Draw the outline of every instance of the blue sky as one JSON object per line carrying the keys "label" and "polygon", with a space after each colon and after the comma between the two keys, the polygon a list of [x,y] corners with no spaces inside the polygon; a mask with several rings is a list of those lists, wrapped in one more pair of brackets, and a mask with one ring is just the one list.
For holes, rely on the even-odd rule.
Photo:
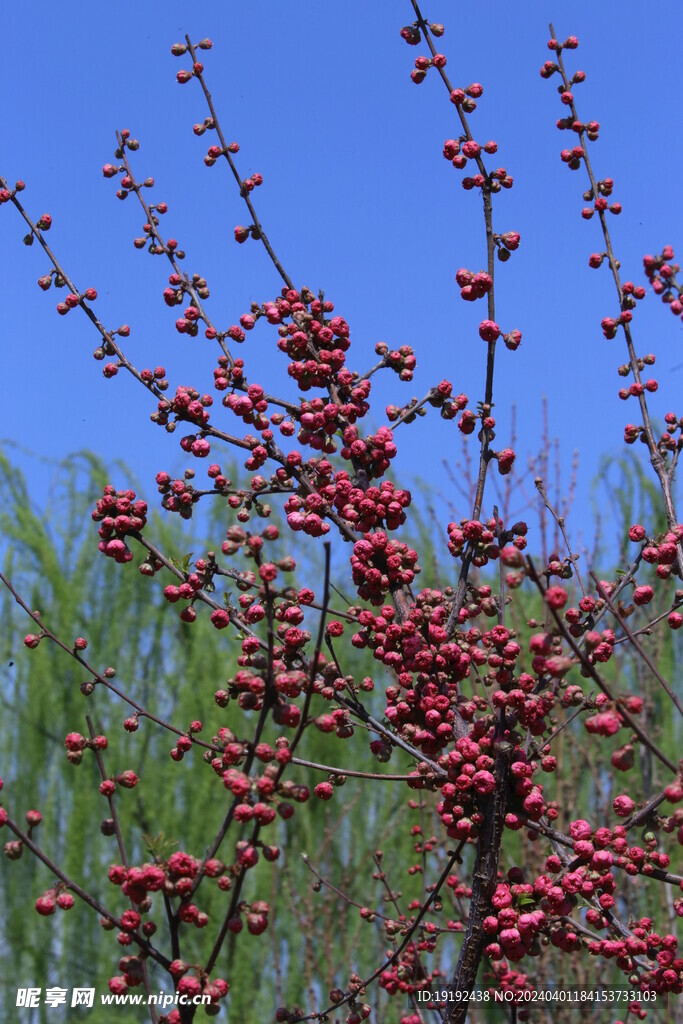
{"label": "blue sky", "polygon": [[[6,50],[0,70],[3,142],[0,174],[28,182],[24,199],[31,214],[52,213],[51,243],[80,287],[98,288],[97,311],[108,326],[132,325],[127,350],[138,367],[165,364],[172,381],[208,390],[216,352],[210,342],[180,338],[162,298],[168,264],[132,249],[143,222],[132,198],[120,204],[100,168],[113,158],[114,129],[126,127],[142,142],[134,164],[139,177],[155,177],[154,197],[170,205],[164,226],[188,253],[186,268],[208,277],[214,321],[226,327],[254,302],[273,298],[280,284],[260,245],[233,243],[233,228],[246,217],[233,182],[222,165],[207,170],[201,161],[209,143],[192,135],[192,125],[207,115],[198,85],[177,86],[174,74],[187,63],[171,57],[170,46],[186,32],[215,42],[203,63],[225,132],[240,143],[239,166],[244,174],[260,171],[266,179],[254,198],[268,235],[296,283],[324,290],[351,326],[353,369],[370,366],[376,341],[414,345],[419,361],[414,384],[400,384],[392,374],[379,386],[376,425],[386,402],[401,404],[446,377],[475,404],[482,395],[485,347],[476,334],[484,306],[462,303],[453,277],[460,266],[481,270],[486,258],[479,198],[461,189],[460,176],[441,156],[442,141],[457,133],[455,114],[436,76],[416,88],[408,78],[414,58],[426,49],[403,44],[398,29],[412,18],[408,0],[239,4],[148,2],[135,9],[105,4],[60,8],[40,0],[5,12]],[[680,56],[677,37],[653,10],[632,2],[459,5],[427,2],[424,15],[447,25],[442,44],[451,78],[458,86],[480,81],[485,91],[471,122],[476,139],[498,141],[498,161],[515,176],[515,188],[495,198],[495,229],[520,231],[522,247],[497,274],[497,308],[500,327],[523,331],[521,349],[499,354],[496,390],[499,447],[509,444],[510,405],[517,404],[518,470],[539,444],[543,396],[547,397],[550,435],[558,437],[566,476],[574,449],[580,457],[577,507],[569,528],[591,537],[590,494],[602,452],[621,453],[624,424],[637,416],[636,404],[619,402],[617,366],[626,359],[622,341],[604,342],[599,320],[618,311],[608,272],[589,270],[588,255],[601,247],[597,222],[582,222],[584,172],[569,172],[558,157],[567,140],[553,125],[562,112],[553,82],[540,79],[551,17],[560,39],[575,33],[581,42],[567,63],[588,73],[576,93],[580,116],[601,122],[601,138],[591,153],[599,177],[612,176],[624,213],[612,220],[614,244],[626,277],[642,283],[642,254],[683,243],[676,214],[682,136],[674,130],[670,97]],[[110,459],[125,457],[154,498],[154,472],[187,465],[174,439],[149,423],[150,398],[125,375],[107,382],[90,354],[98,341],[84,315],[56,316],[56,293],[42,294],[35,281],[48,267],[37,246],[25,249],[17,216],[7,205],[0,210],[0,252],[4,289],[0,376],[5,388],[0,435],[40,455],[59,457],[85,446]],[[433,416],[401,431],[397,475],[421,476],[454,503],[458,518],[469,510],[445,476],[440,462],[462,452],[458,430]],[[656,417],[675,407],[683,372],[682,326],[651,295],[635,314],[638,353],[655,351],[660,389],[650,405]],[[262,331],[239,353],[272,375],[277,354],[272,335]],[[37,500],[43,501],[50,475],[33,461],[27,462]]]}

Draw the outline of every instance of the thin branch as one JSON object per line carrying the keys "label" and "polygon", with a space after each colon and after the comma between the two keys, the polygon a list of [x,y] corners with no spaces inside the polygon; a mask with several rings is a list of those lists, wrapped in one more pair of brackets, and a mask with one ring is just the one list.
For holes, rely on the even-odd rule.
{"label": "thin branch", "polygon": [[[549,608],[557,629],[580,662],[587,673],[597,684],[602,691],[618,708],[620,715],[637,735],[641,741],[672,773],[677,774],[677,769],[675,765],[659,748],[641,728],[603,680],[569,632],[557,612],[556,608]],[[534,566],[532,559],[528,556],[527,561],[528,574],[536,585],[543,598],[545,598],[545,590]]]}
{"label": "thin branch", "polygon": [[[12,818],[8,817],[5,822],[6,825],[32,854],[45,865],[52,874],[63,882],[66,887],[102,917],[120,930],[124,930],[121,920],[109,911],[94,897],[87,892],[60,868],[52,860],[15,822]],[[150,957],[167,970],[171,962],[137,931],[128,932],[139,947]]]}
{"label": "thin branch", "polygon": [[596,585],[597,590],[601,598],[605,601],[611,612],[623,630],[631,644],[677,709],[680,715],[683,716],[683,706],[652,660],[637,639],[634,633],[630,629],[626,621],[611,600],[608,593],[593,572],[590,573]]}
{"label": "thin branch", "polygon": [[[440,892],[454,865],[459,862],[460,850],[464,842],[455,852],[451,852],[445,868],[435,885],[427,900],[423,905],[403,940],[389,958],[384,961],[376,971],[362,981],[358,987],[365,988],[396,962],[400,955],[410,942],[417,929]],[[324,1019],[326,1015],[338,1009],[353,999],[357,989],[346,994],[343,1000],[333,1004],[322,1011],[309,1014],[289,1017],[291,1024],[300,1024],[304,1021]]]}
{"label": "thin branch", "polygon": [[[243,180],[240,175],[228,147],[228,143],[224,135],[209,91],[202,72],[193,71],[200,84],[210,111],[214,129],[220,141],[224,156],[237,183],[240,193],[246,205],[257,233],[278,273],[289,289],[294,289],[292,280],[284,269],[280,261],[272,247],[258,217]],[[185,37],[194,64],[199,63],[195,48],[187,33]]]}

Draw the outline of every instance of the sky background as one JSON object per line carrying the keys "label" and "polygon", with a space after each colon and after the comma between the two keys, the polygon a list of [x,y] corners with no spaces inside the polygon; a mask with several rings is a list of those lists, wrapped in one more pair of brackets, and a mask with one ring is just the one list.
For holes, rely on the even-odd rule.
{"label": "sky background", "polygon": [[[446,377],[475,404],[482,397],[485,350],[476,330],[486,307],[462,302],[454,278],[457,268],[486,266],[481,202],[440,154],[445,139],[459,133],[456,115],[435,72],[418,88],[408,78],[415,58],[427,48],[406,46],[398,30],[412,19],[408,0],[239,4],[150,2],[134,7],[75,4],[62,8],[39,0],[4,12],[7,45],[0,68],[1,175],[28,182],[23,199],[31,214],[52,213],[49,242],[81,289],[97,287],[96,311],[107,327],[132,326],[125,349],[137,367],[165,364],[171,381],[209,391],[216,345],[179,336],[161,296],[170,267],[132,248],[143,218],[134,198],[120,204],[100,167],[113,159],[114,129],[128,127],[142,145],[133,162],[138,178],[155,177],[154,199],[170,206],[161,228],[187,251],[186,270],[207,276],[213,321],[227,329],[255,301],[274,299],[281,283],[260,244],[236,245],[232,230],[246,214],[226,166],[203,167],[210,136],[195,139],[191,126],[207,114],[199,85],[177,86],[175,73],[189,61],[171,57],[170,46],[188,31],[196,41],[209,34],[215,47],[203,57],[208,81],[226,136],[239,142],[242,175],[260,171],[265,181],[254,197],[264,227],[295,283],[323,289],[352,327],[351,368],[368,369],[377,342],[414,345],[419,362],[414,384],[400,384],[393,373],[377,384],[375,426],[387,402],[402,404]],[[642,283],[642,255],[670,243],[680,249],[679,176],[683,155],[670,101],[680,76],[680,43],[663,18],[641,3],[456,4],[427,0],[422,13],[447,25],[441,44],[455,85],[481,81],[485,92],[470,122],[476,139],[499,142],[495,159],[515,177],[515,187],[494,198],[494,228],[521,232],[521,247],[497,274],[497,319],[503,329],[523,331],[518,352],[498,351],[495,396],[499,447],[510,444],[510,408],[517,406],[517,468],[533,491],[526,460],[539,446],[545,396],[550,437],[557,437],[566,481],[575,449],[580,453],[577,498],[569,529],[589,542],[592,532],[592,488],[603,454],[621,454],[624,424],[637,418],[636,403],[619,401],[617,366],[626,359],[623,340],[603,341],[599,319],[619,312],[608,270],[589,270],[588,255],[602,248],[598,222],[581,220],[585,173],[569,171],[558,157],[568,138],[554,127],[563,112],[553,81],[540,79],[551,17],[560,39],[575,33],[581,46],[566,57],[570,70],[584,69],[588,80],[575,91],[580,116],[603,126],[591,154],[598,177],[612,176],[623,214],[609,221],[624,277]],[[4,298],[0,332],[1,436],[38,455],[57,459],[86,446],[108,459],[125,458],[153,500],[155,472],[190,465],[173,438],[149,423],[150,396],[125,374],[106,382],[91,354],[98,337],[80,311],[59,318],[54,305],[65,293],[41,293],[35,282],[49,267],[38,246],[24,248],[22,222],[8,205],[0,209],[0,253]],[[460,432],[434,414],[400,431],[396,476],[426,479],[429,496],[441,492],[460,518],[470,511],[441,466],[462,454]],[[675,407],[683,379],[682,325],[651,295],[635,314],[634,332],[639,353],[656,352],[660,390],[650,404],[655,417]],[[251,378],[274,382],[286,366],[271,330],[261,329],[236,353],[254,362]],[[37,503],[45,502],[52,470],[21,454]],[[603,490],[603,521],[609,534],[610,508]]]}

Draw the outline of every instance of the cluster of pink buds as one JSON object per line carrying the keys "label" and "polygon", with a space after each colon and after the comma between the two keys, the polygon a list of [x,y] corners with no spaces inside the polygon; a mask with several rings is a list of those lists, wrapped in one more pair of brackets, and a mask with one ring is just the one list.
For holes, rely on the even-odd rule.
{"label": "cluster of pink buds", "polygon": [[[158,411],[151,416],[152,421],[165,427],[171,422],[186,421],[201,427],[205,427],[209,421],[210,415],[206,410],[213,405],[213,398],[207,394],[202,395],[194,388],[187,386],[179,386],[173,398],[169,399],[163,399],[159,402]],[[154,371],[156,376],[163,368]]]}
{"label": "cluster of pink buds", "polygon": [[[169,286],[164,289],[163,295],[164,301],[170,308],[182,303],[184,296],[188,289],[187,279],[183,279],[179,274],[174,272],[169,277]],[[177,321],[175,326],[180,333],[187,333],[194,337],[197,332],[198,311],[192,304],[185,312],[184,323]],[[200,299],[207,299],[210,293],[205,279],[197,274],[193,274],[191,280],[192,287]],[[158,205],[156,209],[160,211]]]}
{"label": "cluster of pink buds", "polygon": [[[234,555],[240,548],[246,557],[250,557],[255,559],[260,558],[264,542],[271,542],[277,540],[279,536],[279,529],[270,523],[258,534],[249,533],[240,526],[236,525],[230,526],[226,533],[226,540],[222,544],[222,552],[226,555]],[[260,573],[262,579],[266,579],[266,574],[274,579],[278,572]],[[246,596],[240,599],[240,603],[247,601],[248,606],[249,600]],[[281,566],[284,572],[284,566],[281,562]],[[242,589],[248,589],[245,585]]]}
{"label": "cluster of pink buds", "polygon": [[[649,918],[642,918],[636,922],[627,938],[622,938],[593,940],[587,944],[588,952],[593,956],[599,956],[615,961],[618,967],[625,971],[632,969],[635,956],[646,956],[656,962],[657,966],[653,971],[643,972],[639,980],[643,990],[661,993],[672,992],[681,993],[680,975],[683,968],[683,958],[676,957],[677,939],[673,934],[660,935],[653,930],[653,921]],[[601,920],[601,914],[591,909],[587,913],[587,919],[591,925],[595,926],[595,917]],[[644,1019],[646,1012],[635,1003],[637,1019]]]}
{"label": "cluster of pink buds", "polygon": [[[218,145],[214,145],[210,146],[204,158],[204,162],[207,167],[215,166],[217,159],[228,154],[236,154],[239,150],[239,144],[235,142],[231,142],[224,148]],[[195,124],[193,128],[194,134],[198,136],[203,135],[205,131],[214,129],[215,125],[212,117],[207,117],[202,124]],[[260,174],[254,174],[250,179],[246,179],[244,183],[247,191],[251,191],[255,186],[262,184],[263,179]]]}
{"label": "cluster of pink buds", "polygon": [[[200,61],[195,61],[192,66],[192,70],[182,70],[177,73],[176,77],[179,84],[185,84],[192,80],[193,76],[200,76],[204,69]],[[185,43],[174,43],[171,48],[171,52],[174,56],[178,57],[182,56],[188,52],[189,48]],[[209,38],[205,38],[196,45],[198,49],[205,50],[211,49],[213,44]]]}
{"label": "cluster of pink buds", "polygon": [[[602,319],[601,324],[604,337],[609,340],[615,338],[619,326],[628,325],[632,320],[632,311],[635,307],[638,300],[642,300],[645,296],[645,289],[640,286],[636,286],[628,280],[622,287],[622,310],[617,317],[606,317]],[[590,258],[589,262],[591,266],[599,266],[603,256],[594,253]],[[647,390],[656,390],[656,387],[648,387]]]}
{"label": "cluster of pink buds", "polygon": [[[442,593],[431,589],[419,592],[414,606],[404,622],[396,622],[396,610],[390,605],[383,606],[377,616],[365,609],[360,612],[357,619],[360,629],[352,637],[352,645],[359,649],[367,647],[373,651],[374,658],[397,672],[401,689],[390,688],[389,698],[391,703],[413,687],[414,681],[412,673],[440,673],[441,681],[457,682],[465,678],[470,659],[455,642],[449,642],[445,627],[447,612]],[[430,694],[423,688],[420,702],[410,701],[411,706],[420,707],[423,712],[438,711],[448,713],[451,701],[436,690]],[[441,715],[425,718],[428,726],[440,725]],[[438,698],[435,705],[429,705],[428,697]],[[420,682],[427,684],[426,676]],[[396,718],[396,713],[387,717]],[[453,721],[452,717],[443,720]]]}
{"label": "cluster of pink buds", "polygon": [[[328,455],[336,450],[336,444],[332,439],[339,427],[343,425],[344,419],[337,404],[320,398],[314,398],[310,401],[301,400],[298,414],[293,413],[301,425],[296,438],[302,444],[307,445],[316,451],[323,451]],[[367,410],[366,388],[358,388],[353,390],[355,397],[353,401],[354,410],[350,418],[352,423]],[[285,420],[276,413],[282,436],[291,436],[294,432],[293,422]]]}
{"label": "cluster of pink buds", "polygon": [[[584,207],[581,212],[583,220],[590,220],[596,212],[603,215],[606,210],[615,215],[619,215],[622,211],[622,206],[619,202],[608,203],[608,199],[612,193],[614,185],[613,179],[606,178],[597,182],[597,199],[592,186],[583,195],[584,201],[589,202],[594,201],[593,206]],[[567,151],[563,151],[562,157],[565,161]],[[569,166],[572,167],[573,161],[569,159]],[[596,265],[589,260],[591,267]],[[591,260],[595,259],[592,255]]]}
{"label": "cluster of pink buds", "polygon": [[172,480],[168,473],[161,471],[155,477],[159,492],[163,495],[162,502],[163,507],[173,512],[178,512],[184,518],[190,518],[193,504],[199,499],[188,478]]}
{"label": "cluster of pink buds", "polygon": [[[456,558],[461,556],[468,543],[474,545],[473,564],[478,567],[483,567],[492,559],[497,559],[500,554],[500,548],[496,539],[496,522],[494,518],[484,523],[476,520],[463,519],[460,523],[450,522],[447,527],[449,552]],[[520,551],[526,546],[525,535],[526,527],[524,533],[516,533],[512,545]],[[498,521],[501,528],[503,523]]]}
{"label": "cluster of pink buds", "polygon": [[390,462],[397,454],[396,446],[393,441],[393,433],[389,427],[381,426],[374,435],[370,435],[364,439],[360,438],[358,429],[354,424],[344,429],[343,438],[344,445],[340,453],[343,458],[364,469],[369,477],[381,478],[389,467]]}
{"label": "cluster of pink buds", "polygon": [[303,392],[315,387],[326,387],[333,381],[346,393],[355,383],[353,375],[344,369],[345,354],[350,345],[348,324],[341,316],[325,317],[335,309],[333,303],[315,298],[309,289],[284,288],[275,301],[252,306],[252,312],[240,317],[240,327],[231,327],[227,334],[239,341],[244,340],[244,332],[253,329],[258,319],[264,316],[268,323],[278,327],[278,348],[287,353],[293,361],[288,368],[289,375],[295,379]]}
{"label": "cluster of pink buds", "polygon": [[57,887],[48,890],[35,900],[35,909],[38,914],[42,916],[50,916],[54,914],[57,908],[64,910],[70,910],[74,905],[75,901],[73,896],[63,888]]}
{"label": "cluster of pink buds", "polygon": [[[198,928],[204,928],[209,922],[208,915],[191,903],[191,896],[201,865],[197,859],[183,852],[176,852],[167,861],[134,866],[112,865],[109,870],[109,880],[140,909],[124,911],[120,919],[121,929],[116,940],[123,946],[130,945],[133,933],[139,931],[147,937],[156,933],[156,925],[152,920],[143,921],[142,915],[151,909],[151,895],[160,891],[180,898],[179,919],[185,924],[191,924]],[[210,994],[214,1005],[227,995],[230,986],[223,979],[217,978],[211,981],[203,975],[200,981],[199,972],[177,958],[170,965],[169,970],[176,983],[177,991],[188,996]],[[128,989],[142,984],[144,978],[139,957],[126,956],[118,963],[123,975],[110,979],[110,991],[125,993]],[[231,881],[225,876],[226,866],[216,859],[210,859],[202,866],[206,877],[218,879],[219,888],[230,888]],[[113,922],[103,919],[103,926],[111,927]]]}
{"label": "cluster of pink buds", "polygon": [[228,929],[232,934],[236,934],[243,930],[244,923],[242,914],[243,912],[248,932],[252,935],[259,935],[268,929],[270,906],[266,901],[260,900],[256,900],[242,908],[242,912],[237,914],[228,920]]}
{"label": "cluster of pink buds", "polygon": [[411,73],[411,79],[416,84],[420,84],[424,79],[428,70],[432,67],[442,69],[446,66],[447,60],[444,54],[437,54],[432,57],[425,57],[423,56],[416,58],[414,70]]}
{"label": "cluster of pink buds", "polygon": [[673,314],[683,319],[683,284],[679,284],[676,275],[680,273],[680,265],[673,262],[675,252],[671,246],[665,246],[660,255],[656,257],[647,254],[643,260],[645,272],[653,290],[670,309]]}
{"label": "cluster of pink buds", "polygon": [[[442,801],[436,806],[448,834],[452,839],[476,838],[483,819],[479,803],[496,788],[496,779],[492,772],[495,760],[490,756],[491,746],[489,738],[481,736],[477,743],[471,738],[460,738],[447,756],[448,781],[441,786]],[[533,766],[528,763],[522,750],[517,749],[511,771],[516,802],[506,816],[506,826],[513,831],[521,828],[525,819],[538,820],[547,808],[542,795],[542,787],[532,783]]]}
{"label": "cluster of pink buds", "polygon": [[462,268],[457,271],[455,278],[457,283],[461,289],[461,298],[467,301],[474,301],[485,296],[491,290],[493,283],[489,274],[484,271],[474,273],[464,268]]}
{"label": "cluster of pink buds", "polygon": [[297,316],[289,325],[280,327],[278,347],[293,359],[288,369],[289,374],[296,380],[301,390],[306,391],[313,387],[325,387],[337,375],[342,386],[351,384],[351,379],[340,373],[345,362],[345,353],[350,346],[348,325],[342,317],[334,317],[326,322],[321,317],[335,309],[331,302],[314,299],[310,304],[306,314],[306,304],[297,299],[292,302],[284,299],[273,306],[266,307],[265,314],[269,322],[282,325],[285,319],[294,314],[303,314],[299,323]]}
{"label": "cluster of pink buds", "polygon": [[[418,22],[415,22],[411,25],[402,27],[400,31],[401,38],[409,45],[419,45],[422,38],[422,34]],[[440,23],[430,23],[428,26],[430,33],[435,37],[439,38],[443,36],[445,31],[444,25]]]}
{"label": "cluster of pink buds", "polygon": [[178,585],[170,584],[165,587],[163,593],[167,601],[174,604],[179,601],[192,602],[183,608],[180,614],[181,620],[185,622],[194,622],[196,618],[196,612],[193,605],[198,593],[206,585],[207,581],[204,571],[207,567],[206,561],[200,559],[197,566],[198,571],[188,573],[185,581]]}
{"label": "cluster of pink buds", "polygon": [[384,342],[380,342],[375,347],[375,353],[383,357],[386,365],[398,374],[400,381],[411,381],[413,378],[413,372],[417,363],[412,347],[408,345],[401,346],[397,349],[390,349]]}
{"label": "cluster of pink buds", "polygon": [[[632,542],[642,544],[641,557],[645,563],[656,566],[656,574],[659,579],[665,580],[669,578],[678,557],[679,546],[683,540],[683,524],[678,524],[671,530],[657,538],[649,538],[645,529],[641,524],[634,524],[629,531],[629,538]],[[640,604],[647,603],[652,598],[637,600],[634,592],[634,600]]]}
{"label": "cluster of pink buds", "polygon": [[[477,164],[477,174],[463,178],[462,185],[465,190],[476,188],[485,189],[489,192],[498,192],[502,188],[510,189],[513,184],[513,179],[503,167],[487,173],[482,160],[482,152],[492,156],[498,149],[497,143],[492,140],[482,143],[475,141],[468,130],[459,139],[449,139],[444,143],[443,156],[450,161],[456,169],[463,170],[471,160]],[[483,85],[475,82],[465,88],[458,88],[450,90],[450,101],[464,114],[471,113],[476,109],[477,101],[483,94]],[[446,59],[443,55],[437,54],[431,58],[418,57],[410,77],[417,85],[423,81],[429,69],[435,67],[440,70],[445,67]],[[413,43],[420,40],[420,29],[416,27],[403,29],[402,34],[406,41]]]}
{"label": "cluster of pink buds", "polygon": [[224,391],[233,384],[236,386],[242,385],[244,378],[244,360],[238,358],[231,363],[227,356],[222,355],[218,359],[218,367],[213,371],[214,379],[214,385],[218,391]]}
{"label": "cluster of pink buds", "polygon": [[[439,980],[441,973],[438,968],[433,971],[426,972],[420,955],[421,944],[409,943],[392,965],[380,973],[379,984],[390,996],[402,993],[414,997],[415,991],[440,988]],[[401,1024],[420,1024],[420,1014],[407,1014],[401,1017]],[[330,997],[332,1002],[340,1002],[344,995],[341,990],[332,990]],[[368,1013],[358,1019],[354,1024],[360,1024],[360,1021],[370,1016],[370,1007],[368,1007]]]}
{"label": "cluster of pink buds", "polygon": [[[501,188],[510,189],[513,185],[513,178],[507,172],[505,168],[501,167],[487,173],[478,172],[472,176],[463,177],[462,186],[467,192],[475,188],[482,189],[486,187],[493,193],[498,192]],[[481,152],[492,153],[497,152],[497,145],[494,141],[486,143],[482,146],[475,142],[469,141],[462,144],[460,154],[452,159],[455,166],[456,160],[465,159],[481,161]],[[458,99],[453,100],[453,96],[463,91],[457,90],[450,94],[452,101],[464,107],[464,103],[460,104]]]}
{"label": "cluster of pink buds", "polygon": [[[462,393],[452,398],[453,385],[448,381],[443,379],[436,387],[432,388],[427,400],[429,405],[440,409],[441,418],[448,420],[454,419],[458,412],[462,412],[467,405],[468,399],[466,395]],[[388,406],[386,410],[387,417],[392,423],[400,418],[409,422],[417,415],[423,415],[426,411],[423,405],[414,398],[401,410],[395,406]],[[459,429],[464,433],[471,433],[469,417],[475,416],[467,409],[458,423]],[[470,420],[473,428],[474,420]]]}
{"label": "cluster of pink buds", "polygon": [[352,575],[360,597],[374,605],[381,604],[384,596],[394,587],[412,584],[416,573],[421,570],[417,564],[418,554],[405,543],[389,540],[383,531],[376,531],[355,543],[351,560]]}
{"label": "cluster of pink buds", "polygon": [[[667,412],[665,416],[666,429],[661,435],[658,447],[666,451],[674,452],[683,448],[683,418],[679,417],[674,412]],[[676,434],[679,435],[677,439]]]}
{"label": "cluster of pink buds", "polygon": [[[338,510],[341,516],[360,533],[366,533],[381,523],[389,530],[397,529],[405,520],[405,509],[411,504],[411,495],[409,491],[397,488],[391,481],[382,481],[379,487],[371,486],[364,489],[355,486],[347,471],[338,471],[332,479],[332,467],[321,462],[317,465],[316,478],[317,495],[308,495],[303,501],[298,497],[288,500],[285,510],[305,508],[310,515],[320,511],[319,498]],[[322,471],[324,464],[327,468],[326,474]]]}
{"label": "cluster of pink buds", "polygon": [[[71,310],[81,304],[82,300],[81,296],[70,292],[65,298],[63,302],[59,302],[56,307],[57,311],[60,315],[65,315]],[[97,291],[93,288],[87,288],[83,297],[93,302],[97,297]]]}
{"label": "cluster of pink buds", "polygon": [[[444,158],[450,161],[456,169],[464,169],[468,160],[476,160],[484,152],[490,155],[497,153],[498,147],[496,141],[489,141],[482,145],[470,139],[449,139],[444,142],[443,151]],[[481,87],[471,86],[470,90]]]}
{"label": "cluster of pink buds", "polygon": [[547,916],[540,907],[535,906],[534,892],[531,884],[512,880],[523,877],[519,868],[512,868],[508,873],[508,881],[497,885],[493,899],[493,908],[497,912],[486,917],[483,923],[483,929],[487,937],[486,955],[495,961],[504,958],[513,961],[518,961],[526,955],[539,956],[541,949],[539,938],[546,928]]}
{"label": "cluster of pink buds", "polygon": [[[57,312],[63,316],[87,300],[91,302],[97,299],[98,294],[95,288],[89,287],[82,294],[70,293],[61,301],[57,305]],[[64,278],[53,269],[51,272],[40,277],[37,282],[42,291],[48,291],[53,284],[57,288],[63,288],[66,284]],[[44,230],[48,230],[53,220],[49,214],[43,214],[36,224]],[[32,239],[33,235],[26,235],[27,239]]]}
{"label": "cluster of pink buds", "polygon": [[[201,315],[200,310],[191,302],[185,309],[182,317],[178,318],[175,323],[176,330],[182,334],[187,334],[192,337],[196,337],[198,333],[198,325]],[[165,300],[169,305],[172,304],[166,297],[166,293],[174,290],[170,288],[165,290]],[[177,302],[178,296],[182,293],[178,290],[173,293],[177,297],[172,301]],[[205,288],[201,290],[208,295],[208,289]],[[175,279],[179,276],[174,274],[169,277]],[[204,281],[201,277],[199,280]]]}
{"label": "cluster of pink buds", "polygon": [[[246,389],[246,393],[232,392],[223,398],[223,405],[247,425],[253,425],[262,432],[268,430],[271,421],[265,415],[268,409],[268,403],[264,396],[263,388],[257,384],[251,384]],[[215,378],[215,385],[218,390],[225,390],[228,384],[228,377],[222,372],[224,368],[219,365]]]}
{"label": "cluster of pink buds", "polygon": [[100,751],[107,749],[108,743],[107,737],[103,735],[99,735],[89,740],[78,732],[71,732],[66,735],[65,740],[65,746],[67,753],[67,757],[70,763],[77,765],[81,763],[84,750],[89,749]]}
{"label": "cluster of pink buds", "polygon": [[144,903],[150,893],[161,891],[170,879],[170,870],[166,870],[159,864],[148,863],[137,867],[125,867],[121,865],[111,865],[108,874],[109,881],[113,884],[121,887],[124,894],[127,898],[137,905]]}
{"label": "cluster of pink buds", "polygon": [[147,503],[136,499],[135,491],[129,490],[116,491],[112,485],[106,485],[103,496],[98,502],[91,515],[93,521],[101,523],[98,533],[102,539],[98,546],[100,551],[120,563],[130,562],[133,556],[124,539],[129,535],[140,532],[145,526],[147,521]]}

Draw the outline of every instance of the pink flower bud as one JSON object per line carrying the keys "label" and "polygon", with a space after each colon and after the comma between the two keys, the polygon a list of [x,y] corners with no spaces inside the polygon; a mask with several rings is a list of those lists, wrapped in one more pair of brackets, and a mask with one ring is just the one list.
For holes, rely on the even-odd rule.
{"label": "pink flower bud", "polygon": [[615,813],[620,817],[628,817],[635,809],[635,803],[631,798],[626,795],[618,795],[613,802],[613,808]]}
{"label": "pink flower bud", "polygon": [[228,626],[230,621],[229,615],[227,611],[223,609],[216,609],[211,613],[210,620],[216,629],[222,629]]}
{"label": "pink flower bud", "polygon": [[501,332],[498,324],[490,320],[483,320],[479,327],[479,334],[482,339],[483,340],[489,343],[494,342],[499,336]]}

